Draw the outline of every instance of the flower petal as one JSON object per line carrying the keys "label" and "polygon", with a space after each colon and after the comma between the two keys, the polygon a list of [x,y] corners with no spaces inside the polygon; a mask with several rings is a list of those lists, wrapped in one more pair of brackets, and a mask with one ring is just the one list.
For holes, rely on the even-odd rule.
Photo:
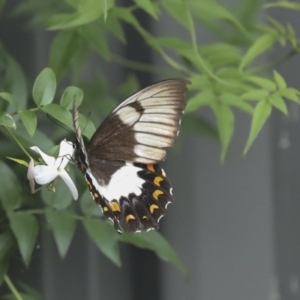
{"label": "flower petal", "polygon": [[28,178],[32,194],[33,192],[34,194],[35,189],[34,172],[34,161],[31,157],[30,160],[28,167],[27,175],[27,179]]}
{"label": "flower petal", "polygon": [[63,180],[67,186],[68,186],[71,192],[74,199],[75,200],[79,199],[78,198],[78,192],[76,187],[74,183],[69,175],[65,170],[61,170],[58,174]]}
{"label": "flower petal", "polygon": [[29,148],[34,151],[39,154],[40,154],[40,155],[44,161],[48,166],[53,166],[55,163],[55,158],[51,156],[47,155],[47,154],[40,150],[40,148],[36,146],[33,146]]}
{"label": "flower petal", "polygon": [[69,141],[63,140],[60,142],[59,154],[55,162],[55,166],[60,169],[64,169],[69,162],[71,158],[73,155],[74,150],[73,143]]}
{"label": "flower petal", "polygon": [[59,175],[57,169],[53,166],[38,165],[34,167],[34,176],[35,180],[38,184],[43,185],[47,184],[51,182]]}

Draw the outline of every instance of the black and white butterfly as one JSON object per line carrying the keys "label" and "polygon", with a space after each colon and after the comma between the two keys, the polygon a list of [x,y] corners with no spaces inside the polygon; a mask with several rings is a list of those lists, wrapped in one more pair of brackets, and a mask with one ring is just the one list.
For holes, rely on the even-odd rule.
{"label": "black and white butterfly", "polygon": [[76,136],[75,145],[75,159],[78,167],[85,176],[87,184],[93,198],[100,206],[105,216],[113,221],[115,229],[120,233],[124,230],[129,233],[152,230],[159,227],[158,222],[165,213],[167,207],[173,200],[171,184],[165,173],[158,163],[166,158],[166,152],[164,148],[173,146],[180,129],[181,120],[186,103],[185,94],[189,81],[182,79],[170,79],[152,85],[137,92],[118,105],[108,116],[98,128],[87,145],[85,146],[79,125],[77,108],[74,101],[73,119]]}

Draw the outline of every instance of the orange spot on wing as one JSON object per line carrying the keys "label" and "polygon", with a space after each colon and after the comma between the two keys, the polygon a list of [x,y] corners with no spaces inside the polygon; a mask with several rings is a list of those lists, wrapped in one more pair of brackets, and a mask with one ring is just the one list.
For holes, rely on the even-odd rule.
{"label": "orange spot on wing", "polygon": [[158,176],[156,176],[154,180],[154,184],[158,186],[160,186],[160,182],[163,181],[163,178],[162,178]]}
{"label": "orange spot on wing", "polygon": [[127,215],[125,221],[126,219],[126,223],[127,222],[131,220],[135,220],[136,219],[132,214],[128,214],[130,215]]}
{"label": "orange spot on wing", "polygon": [[108,207],[104,206],[106,207],[103,207],[103,211],[106,212],[108,211]]}
{"label": "orange spot on wing", "polygon": [[155,172],[154,165],[152,164],[147,164],[147,169],[150,171]]}
{"label": "orange spot on wing", "polygon": [[150,206],[150,211],[152,215],[154,211],[154,210],[159,208],[157,205],[153,204]]}
{"label": "orange spot on wing", "polygon": [[117,202],[113,201],[111,202],[109,203],[111,204],[109,204],[113,212],[118,211],[120,212],[121,210],[120,211],[120,206]]}

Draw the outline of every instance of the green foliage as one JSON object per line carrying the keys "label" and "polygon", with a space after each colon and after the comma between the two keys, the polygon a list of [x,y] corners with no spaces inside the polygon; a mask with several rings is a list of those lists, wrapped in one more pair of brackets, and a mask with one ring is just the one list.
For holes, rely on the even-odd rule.
{"label": "green foliage", "polygon": [[[245,112],[251,123],[244,153],[248,152],[274,109],[288,115],[287,100],[299,104],[299,90],[292,88],[276,70],[277,64],[299,52],[299,39],[291,24],[282,24],[269,16],[266,22],[260,23],[258,16],[262,9],[267,13],[274,7],[298,11],[300,6],[296,3],[284,1],[273,2],[262,6],[260,1],[247,0],[238,2],[236,11],[228,8],[219,1],[213,0],[196,1],[192,0],[134,0],[132,6],[122,7],[112,0],[72,0],[58,1],[22,0],[12,13],[15,17],[28,15],[28,28],[38,27],[47,30],[52,30],[54,35],[47,64],[34,81],[32,95],[28,93],[27,77],[11,54],[0,44],[0,63],[4,74],[0,84],[0,128],[1,134],[0,175],[0,283],[5,281],[12,293],[2,299],[15,299],[17,291],[7,276],[9,257],[18,250],[25,265],[29,266],[31,257],[36,241],[40,222],[46,222],[53,235],[60,257],[65,257],[71,244],[78,222],[82,223],[87,233],[102,253],[116,265],[121,266],[119,243],[124,242],[154,251],[161,259],[171,263],[184,274],[188,273],[185,266],[165,239],[157,232],[133,235],[118,235],[110,224],[102,219],[102,213],[83,184],[81,179],[77,179],[72,166],[67,170],[79,188],[80,200],[75,204],[67,187],[61,180],[55,180],[39,193],[31,195],[29,185],[21,186],[26,175],[29,158],[33,153],[28,148],[35,145],[50,154],[57,153],[57,145],[66,134],[58,127],[45,134],[40,130],[49,126],[47,114],[73,131],[71,110],[75,100],[82,113],[78,118],[84,135],[90,139],[96,128],[87,113],[96,109],[103,118],[114,107],[116,94],[124,97],[139,89],[138,79],[131,73],[113,96],[108,92],[112,90],[100,69],[91,76],[89,83],[84,80],[84,69],[90,54],[95,53],[111,64],[121,64],[133,71],[137,70],[186,78],[190,80],[188,101],[183,122],[183,129],[193,134],[219,139],[221,147],[221,162],[225,160],[235,130],[235,114],[237,110]],[[148,47],[158,54],[164,62],[158,67],[128,60],[116,54],[110,43],[111,36],[123,44],[127,43],[123,24],[129,25],[141,35]],[[185,38],[177,35],[154,36],[144,28],[134,14],[135,10],[143,10],[158,24],[167,14],[186,31]],[[215,36],[216,43],[203,44],[197,38],[198,26],[204,27]],[[20,296],[24,299],[41,299],[40,294],[22,284]],[[263,56],[274,49],[276,44],[283,47],[273,62],[264,64]],[[209,108],[215,116],[215,124],[208,122],[201,114],[203,107]],[[42,164],[42,159],[36,159],[35,164]],[[66,77],[70,85],[65,88]],[[1,1],[1,9],[6,2]]]}

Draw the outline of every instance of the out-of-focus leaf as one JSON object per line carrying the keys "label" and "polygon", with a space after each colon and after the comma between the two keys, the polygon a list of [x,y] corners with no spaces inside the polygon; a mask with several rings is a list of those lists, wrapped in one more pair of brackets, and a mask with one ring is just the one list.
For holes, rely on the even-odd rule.
{"label": "out-of-focus leaf", "polygon": [[67,211],[56,211],[51,209],[47,209],[46,214],[47,221],[54,235],[55,240],[59,251],[60,257],[63,259],[66,255],[74,235],[76,227],[76,221],[71,213]]}
{"label": "out-of-focus leaf", "polygon": [[264,34],[257,39],[248,50],[241,62],[239,68],[243,69],[248,65],[256,58],[260,55],[265,52],[272,47],[276,40],[275,36],[268,34]]}
{"label": "out-of-focus leaf", "polygon": [[12,232],[5,232],[0,234],[0,261],[2,261],[5,259],[7,259],[9,253],[15,246],[15,241],[11,233]]}
{"label": "out-of-focus leaf", "polygon": [[19,249],[23,260],[26,266],[29,266],[30,261],[31,257],[35,244],[39,228],[35,217],[32,215],[25,212],[9,212],[8,215],[10,222],[12,230],[17,240]]}
{"label": "out-of-focus leaf", "polygon": [[273,81],[262,77],[254,76],[248,76],[247,75],[246,80],[256,84],[257,85],[261,88],[267,91],[275,91],[276,89],[276,85]]}
{"label": "out-of-focus leaf", "polygon": [[287,88],[283,89],[280,89],[278,92],[280,95],[281,96],[289,100],[293,101],[297,103],[300,103],[299,96],[300,96],[300,92],[296,89],[292,88]]}
{"label": "out-of-focus leaf", "polygon": [[[72,195],[69,189],[62,179],[58,178],[54,185],[54,191],[51,191],[45,188],[41,191],[43,201],[49,206],[54,208],[58,210],[63,210],[67,208],[72,202],[73,200]],[[69,172],[69,175],[73,175],[71,177],[74,175],[70,174]]]}
{"label": "out-of-focus leaf", "polygon": [[53,70],[59,80],[64,76],[69,66],[72,59],[77,52],[78,47],[79,43],[79,39],[78,35],[74,32],[70,30],[66,31],[61,31],[55,38],[52,43],[52,48],[51,46],[49,65]]}
{"label": "out-of-focus leaf", "polygon": [[88,118],[81,114],[79,114],[79,121],[81,128],[85,128],[84,129],[82,132],[83,135],[90,139],[95,132],[95,127],[92,121]]}
{"label": "out-of-focus leaf", "polygon": [[271,104],[286,115],[288,115],[288,112],[287,107],[284,100],[282,98],[278,93],[273,93],[269,98]]}
{"label": "out-of-focus leaf", "polygon": [[33,88],[33,99],[35,103],[39,106],[47,105],[48,104],[52,102],[56,91],[56,80],[55,75],[51,69],[49,68],[45,68],[38,76],[35,81]]}
{"label": "out-of-focus leaf", "polygon": [[10,157],[5,157],[8,159],[18,163],[18,164],[25,165],[23,166],[28,167],[29,164],[27,164],[29,163],[23,160]]}
{"label": "out-of-focus leaf", "polygon": [[278,1],[280,2],[276,2],[265,4],[264,7],[266,8],[270,8],[279,7],[289,9],[296,10],[300,10],[300,4],[295,2],[283,1]]}
{"label": "out-of-focus leaf", "polygon": [[83,225],[91,238],[96,244],[97,246],[112,262],[118,266],[121,266],[120,254],[118,244],[118,235],[113,227],[102,220],[96,219],[85,218],[83,221]]}
{"label": "out-of-focus leaf", "polygon": [[224,162],[233,133],[234,129],[234,124],[235,120],[234,115],[231,109],[227,104],[223,103],[218,103],[212,106],[212,107],[214,111],[217,121],[221,144],[222,148],[221,157],[221,161]]}
{"label": "out-of-focus leaf", "polygon": [[111,9],[110,13],[109,11],[109,15],[106,22],[107,27],[106,28],[112,32],[115,36],[117,38],[124,44],[126,44],[126,39],[125,34],[123,28],[114,12],[114,9]]}
{"label": "out-of-focus leaf", "polygon": [[150,15],[157,20],[158,18],[158,12],[159,14],[158,8],[152,1],[148,0],[134,0],[136,4]]}
{"label": "out-of-focus leaf", "polygon": [[93,199],[88,189],[86,189],[84,193],[82,195],[80,199],[80,207],[83,213],[88,216],[102,216],[101,208],[99,206]]}
{"label": "out-of-focus leaf", "polygon": [[[2,161],[0,161],[0,200],[4,209],[7,211],[10,211],[19,208],[21,204],[22,200],[22,190],[20,185],[19,180],[8,165],[7,165]],[[25,175],[24,173],[24,177],[25,179]]]}
{"label": "out-of-focus leaf", "polygon": [[81,103],[84,95],[82,90],[79,88],[74,86],[70,86],[66,88],[61,98],[60,102],[62,106],[69,110],[72,109],[73,103],[75,100],[77,107],[80,106]]}
{"label": "out-of-focus leaf", "polygon": [[269,96],[269,92],[265,90],[261,89],[258,89],[254,90],[244,93],[241,97],[242,100],[256,100],[260,101],[265,99]]}
{"label": "out-of-focus leaf", "polygon": [[174,250],[170,245],[158,232],[154,231],[149,232],[145,233],[134,234],[136,235],[123,234],[118,236],[121,241],[132,244],[141,248],[147,249],[151,250],[155,252],[159,258],[174,265],[180,272],[187,276],[188,272],[185,265],[180,259]]}
{"label": "out-of-focus leaf", "polygon": [[263,126],[266,122],[270,115],[272,110],[272,106],[270,102],[267,100],[263,101],[261,101],[256,105],[253,116],[251,124],[250,134],[247,141],[244,151],[244,154],[246,154],[250,148]]}
{"label": "out-of-focus leaf", "polygon": [[250,114],[253,114],[254,109],[253,108],[251,105],[244,101],[238,96],[233,94],[227,93],[226,92],[221,95],[220,96],[220,100],[225,104],[230,106],[234,106]]}
{"label": "out-of-focus leaf", "polygon": [[4,277],[6,274],[8,270],[8,259],[0,259],[0,287],[1,287]]}
{"label": "out-of-focus leaf", "polygon": [[120,92],[122,96],[123,97],[127,97],[130,95],[131,95],[140,89],[140,86],[137,77],[133,74],[132,73],[128,75],[122,84],[120,88]]}
{"label": "out-of-focus leaf", "polygon": [[14,107],[18,107],[16,106],[18,105],[16,100],[12,94],[4,92],[2,92],[1,94],[0,92],[0,97],[5,100],[12,104]]}
{"label": "out-of-focus leaf", "polygon": [[35,132],[37,124],[37,120],[36,116],[34,112],[30,110],[21,110],[23,111],[18,111],[18,115],[20,116],[21,120],[22,121],[30,136],[33,136]]}
{"label": "out-of-focus leaf", "polygon": [[274,69],[273,73],[274,75],[274,79],[279,89],[285,89],[287,86],[285,79],[276,71]]}
{"label": "out-of-focus leaf", "polygon": [[13,120],[12,116],[5,112],[0,111],[0,125],[6,126],[9,127],[13,127],[11,128],[16,129],[16,125],[14,119]]}
{"label": "out-of-focus leaf", "polygon": [[185,113],[188,113],[200,108],[200,107],[210,105],[217,99],[214,93],[210,90],[204,90],[204,91],[197,94],[190,98],[187,104],[185,111]]}

